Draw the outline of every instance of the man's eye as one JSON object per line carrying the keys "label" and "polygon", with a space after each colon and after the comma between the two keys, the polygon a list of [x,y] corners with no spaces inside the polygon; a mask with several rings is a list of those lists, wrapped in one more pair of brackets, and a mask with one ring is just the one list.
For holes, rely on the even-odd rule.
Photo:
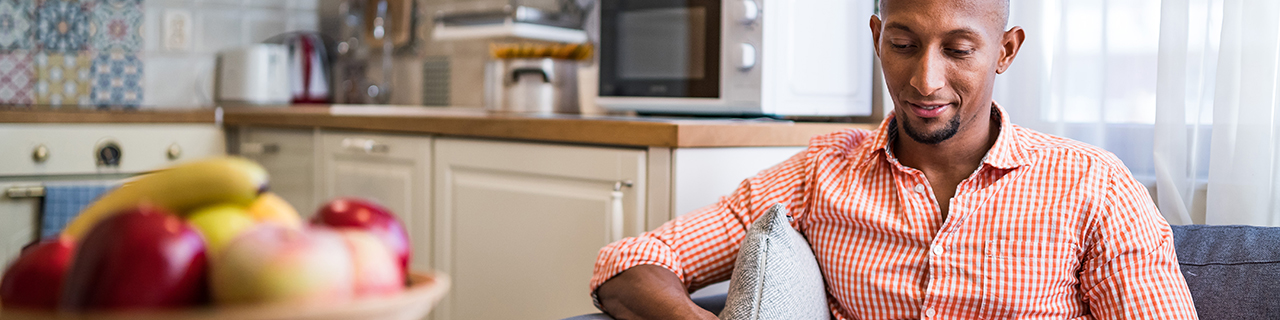
{"label": "man's eye", "polygon": [[905,49],[911,47],[911,45],[907,44],[892,44],[891,42],[891,47],[895,48],[896,49]]}
{"label": "man's eye", "polygon": [[974,51],[973,49],[964,50],[954,49],[945,49],[949,52],[954,55],[961,56],[966,56],[971,54],[975,52]]}

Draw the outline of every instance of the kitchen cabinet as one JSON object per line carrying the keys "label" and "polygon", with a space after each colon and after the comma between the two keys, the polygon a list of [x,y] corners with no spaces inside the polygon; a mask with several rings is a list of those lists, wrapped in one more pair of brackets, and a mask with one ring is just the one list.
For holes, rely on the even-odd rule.
{"label": "kitchen cabinet", "polygon": [[408,229],[413,247],[411,270],[430,270],[432,229],[431,220],[431,182],[432,138],[427,136],[416,136],[334,131],[320,131],[319,191],[317,205],[335,197],[361,197],[371,199],[393,211]]}
{"label": "kitchen cabinet", "polygon": [[438,138],[435,145],[434,183],[435,187],[435,257],[433,267],[452,276],[453,289],[433,313],[436,319],[556,319],[595,311],[586,291],[598,250],[610,242],[643,232],[645,228],[646,184],[646,149],[618,148],[446,138]]}
{"label": "kitchen cabinet", "polygon": [[239,154],[260,164],[267,170],[270,178],[270,191],[278,195],[294,206],[303,216],[311,216],[323,200],[317,197],[317,185],[315,179],[318,172],[316,163],[317,151],[314,129],[289,129],[246,127],[239,130]]}

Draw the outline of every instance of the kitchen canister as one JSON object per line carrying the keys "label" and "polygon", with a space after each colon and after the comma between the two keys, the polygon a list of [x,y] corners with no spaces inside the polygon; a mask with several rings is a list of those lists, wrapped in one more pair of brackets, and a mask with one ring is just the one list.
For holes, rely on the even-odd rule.
{"label": "kitchen canister", "polygon": [[486,64],[484,105],[487,110],[502,112],[543,114],[558,113],[575,114],[579,112],[577,68],[579,61],[549,58],[515,58],[513,59],[495,59]]}

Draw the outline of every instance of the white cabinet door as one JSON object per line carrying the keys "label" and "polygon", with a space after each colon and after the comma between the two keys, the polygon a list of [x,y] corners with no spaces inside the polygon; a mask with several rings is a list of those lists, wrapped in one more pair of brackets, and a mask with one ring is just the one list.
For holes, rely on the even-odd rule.
{"label": "white cabinet door", "polygon": [[280,196],[291,204],[304,216],[312,215],[322,200],[317,197],[315,131],[311,129],[244,128],[241,132],[239,151],[240,155],[259,163],[268,171],[270,191]]}
{"label": "white cabinet door", "polygon": [[41,198],[20,196],[15,198],[4,195],[5,191],[11,188],[26,188],[39,187],[43,184],[37,181],[32,182],[0,182],[0,270],[8,267],[18,256],[23,246],[28,244],[35,240],[38,230],[37,214],[39,209]]}
{"label": "white cabinet door", "polygon": [[436,140],[435,156],[436,218],[435,267],[451,276],[453,284],[452,290],[434,313],[436,319],[557,319],[596,311],[591,304],[587,287],[598,250],[612,241],[641,233],[644,227],[645,197],[645,150],[440,138]]}
{"label": "white cabinet door", "polygon": [[324,131],[321,135],[321,196],[318,203],[337,197],[360,197],[371,199],[393,211],[405,225],[410,235],[413,248],[410,266],[412,270],[430,270],[431,227],[430,200],[431,137]]}

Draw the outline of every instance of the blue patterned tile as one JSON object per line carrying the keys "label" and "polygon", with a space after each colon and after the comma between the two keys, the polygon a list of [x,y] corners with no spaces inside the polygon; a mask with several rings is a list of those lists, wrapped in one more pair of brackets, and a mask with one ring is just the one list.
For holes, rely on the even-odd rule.
{"label": "blue patterned tile", "polygon": [[93,6],[90,21],[91,46],[97,51],[122,50],[129,52],[135,52],[140,51],[143,43],[141,31],[143,16],[143,9],[139,0],[102,0]]}
{"label": "blue patterned tile", "polygon": [[101,52],[96,55],[92,63],[91,73],[92,81],[91,101],[93,105],[102,106],[106,105],[115,106],[136,106],[141,105],[143,98],[143,63],[136,53],[124,53],[117,51],[111,52]]}
{"label": "blue patterned tile", "polygon": [[36,10],[37,29],[36,39],[41,49],[48,51],[60,53],[74,53],[86,49],[89,35],[89,14],[84,5],[77,1],[69,0],[45,0],[39,4]]}
{"label": "blue patterned tile", "polygon": [[32,48],[32,27],[34,19],[34,2],[30,0],[0,0],[0,50],[7,51],[22,49],[24,50]]}

